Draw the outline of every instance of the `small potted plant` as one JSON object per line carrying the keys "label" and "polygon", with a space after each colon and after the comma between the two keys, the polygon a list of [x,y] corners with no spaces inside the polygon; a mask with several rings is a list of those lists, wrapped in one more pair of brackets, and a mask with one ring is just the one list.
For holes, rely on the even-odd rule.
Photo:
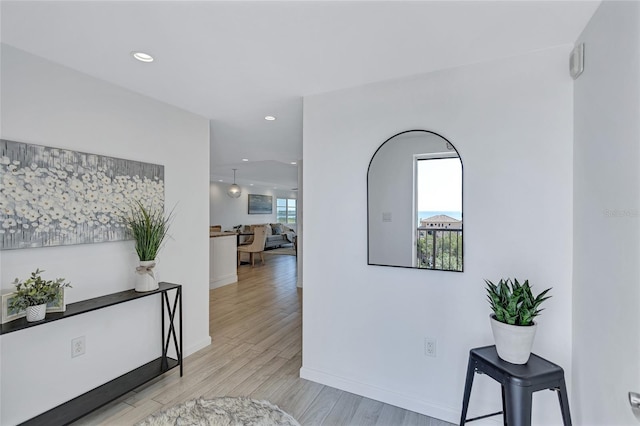
{"label": "small potted plant", "polygon": [[485,280],[489,303],[493,312],[490,316],[490,319],[498,356],[502,359],[514,364],[525,364],[529,358],[537,326],[533,319],[541,312],[540,304],[551,297],[546,295],[552,288],[544,290],[534,298],[528,280],[521,285],[516,278],[512,281],[501,279],[497,285],[488,280]]}
{"label": "small potted plant", "polygon": [[31,277],[22,283],[17,277],[13,283],[16,288],[15,296],[12,297],[9,304],[9,309],[17,312],[26,310],[26,319],[30,322],[39,321],[45,319],[47,304],[57,300],[57,298],[61,296],[60,291],[67,287],[71,287],[70,283],[66,283],[64,278],[59,278],[55,280],[44,280],[41,276],[42,270],[36,269],[36,271],[31,273]]}
{"label": "small potted plant", "polygon": [[129,214],[123,217],[123,221],[128,228],[135,242],[135,249],[140,261],[139,265],[136,269],[136,278],[135,291],[142,292],[151,291],[158,288],[158,284],[153,271],[157,263],[156,257],[162,247],[168,231],[173,214],[171,212],[166,218],[162,210],[155,210],[147,208],[141,202],[136,201]]}

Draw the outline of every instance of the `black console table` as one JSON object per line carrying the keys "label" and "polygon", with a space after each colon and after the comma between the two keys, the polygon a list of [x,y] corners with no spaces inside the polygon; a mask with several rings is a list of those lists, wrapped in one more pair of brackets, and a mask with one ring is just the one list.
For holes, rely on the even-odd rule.
{"label": "black console table", "polygon": [[[23,318],[3,324],[0,329],[0,335],[13,332],[82,314],[157,294],[161,295],[162,353],[160,357],[71,400],[64,403],[21,424],[24,425],[66,425],[76,420],[138,387],[176,367],[180,366],[180,376],[183,376],[182,327],[182,285],[161,282],[157,290],[141,293],[130,290],[120,292],[82,301],[67,305],[65,312],[57,313],[48,313],[44,320],[36,322],[28,322]],[[177,359],[168,357],[167,353],[171,342],[175,350]],[[165,307],[168,314],[169,321],[165,321]],[[179,322],[177,331],[175,324],[176,314]],[[168,296],[171,291],[173,295],[173,300]]]}

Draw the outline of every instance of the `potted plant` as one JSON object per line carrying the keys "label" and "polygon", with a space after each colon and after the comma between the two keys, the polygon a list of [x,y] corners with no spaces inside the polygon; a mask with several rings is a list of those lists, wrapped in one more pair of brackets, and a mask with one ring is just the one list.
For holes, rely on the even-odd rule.
{"label": "potted plant", "polygon": [[151,291],[158,288],[158,284],[153,271],[157,263],[156,257],[162,247],[168,231],[172,217],[172,213],[165,217],[163,211],[150,209],[144,206],[140,201],[136,201],[128,215],[123,217],[123,221],[129,230],[135,242],[135,249],[140,261],[139,265],[136,269],[136,278],[135,291],[142,292]]}
{"label": "potted plant", "polygon": [[15,294],[11,299],[8,306],[10,310],[18,312],[26,310],[26,319],[30,322],[39,321],[45,318],[47,304],[55,301],[61,296],[61,292],[66,287],[71,287],[70,283],[66,283],[64,278],[59,278],[55,280],[44,280],[41,276],[42,270],[36,269],[36,271],[31,273],[31,277],[22,283],[17,277],[13,283],[16,288]]}
{"label": "potted plant", "polygon": [[541,311],[540,305],[552,296],[546,296],[551,288],[544,290],[534,298],[527,279],[522,285],[515,279],[501,280],[497,285],[488,280],[485,280],[489,303],[493,312],[490,316],[491,325],[498,355],[502,359],[514,364],[525,364],[529,358],[537,326],[534,319]]}

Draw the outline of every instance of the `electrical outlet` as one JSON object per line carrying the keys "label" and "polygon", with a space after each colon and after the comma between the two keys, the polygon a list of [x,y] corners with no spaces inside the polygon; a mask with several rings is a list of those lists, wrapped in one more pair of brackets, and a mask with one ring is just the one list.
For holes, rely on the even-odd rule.
{"label": "electrical outlet", "polygon": [[429,337],[425,337],[424,340],[424,355],[427,356],[432,357],[436,357],[437,352],[436,351],[436,339],[431,338]]}
{"label": "electrical outlet", "polygon": [[85,354],[86,345],[85,336],[82,336],[72,339],[71,344],[71,357],[74,358]]}

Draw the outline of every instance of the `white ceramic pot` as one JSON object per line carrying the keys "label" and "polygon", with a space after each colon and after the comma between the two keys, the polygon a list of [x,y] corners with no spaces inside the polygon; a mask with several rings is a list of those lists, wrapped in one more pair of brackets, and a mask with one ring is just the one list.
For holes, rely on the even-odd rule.
{"label": "white ceramic pot", "polygon": [[537,327],[535,322],[530,326],[519,326],[511,325],[500,322],[495,319],[492,313],[490,317],[491,326],[498,355],[501,359],[514,364],[525,364],[529,359]]}
{"label": "white ceramic pot", "polygon": [[154,273],[154,269],[156,265],[156,260],[152,261],[140,261],[139,265],[136,269],[135,284],[135,291],[140,292],[144,292],[156,290],[159,287]]}
{"label": "white ceramic pot", "polygon": [[34,322],[42,320],[45,318],[47,304],[40,304],[42,305],[30,306],[26,308],[26,320],[29,322]]}

